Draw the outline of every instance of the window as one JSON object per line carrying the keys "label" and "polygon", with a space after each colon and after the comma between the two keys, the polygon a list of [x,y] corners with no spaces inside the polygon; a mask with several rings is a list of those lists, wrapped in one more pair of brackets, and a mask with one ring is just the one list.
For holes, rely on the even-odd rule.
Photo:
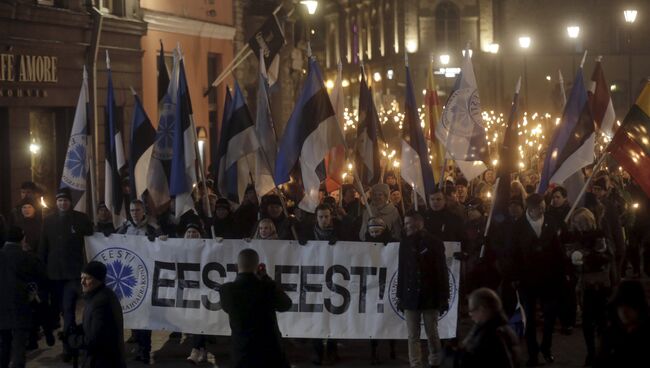
{"label": "window", "polygon": [[460,13],[458,7],[450,1],[446,1],[437,6],[435,13],[435,26],[436,42],[439,47],[443,47],[448,50],[453,50],[458,48],[460,37]]}

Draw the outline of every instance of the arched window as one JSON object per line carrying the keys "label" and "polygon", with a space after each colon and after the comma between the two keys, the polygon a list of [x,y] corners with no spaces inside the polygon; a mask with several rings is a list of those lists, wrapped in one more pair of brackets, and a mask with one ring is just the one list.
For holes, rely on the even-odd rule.
{"label": "arched window", "polygon": [[460,12],[458,7],[450,1],[445,1],[438,5],[435,11],[435,28],[436,42],[439,47],[443,47],[447,49],[457,49],[460,38]]}

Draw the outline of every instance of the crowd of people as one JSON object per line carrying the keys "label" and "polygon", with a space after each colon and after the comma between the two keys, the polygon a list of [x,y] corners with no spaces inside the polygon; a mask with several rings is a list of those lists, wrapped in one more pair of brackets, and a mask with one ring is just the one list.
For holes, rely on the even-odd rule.
{"label": "crowd of people", "polygon": [[[522,172],[511,182],[506,217],[492,219],[486,233],[495,191],[495,172],[489,169],[477,179],[467,181],[459,171],[448,170],[444,184],[425,199],[418,196],[392,172],[386,172],[382,180],[362,193],[350,183],[331,193],[321,190],[321,202],[313,215],[298,208],[301,193],[296,182],[260,197],[250,185],[240,203],[219,196],[210,181],[195,188],[196,211],[175,217],[173,203],[165,209],[153,209],[142,199],[127,200],[127,221],[115,228],[110,210],[99,202],[94,224],[86,214],[72,210],[70,192],[64,188],[57,191],[55,208],[42,207],[36,184],[28,181],[21,186],[20,201],[7,218],[0,218],[0,274],[0,368],[25,366],[25,350],[35,349],[42,337],[48,346],[55,345],[57,329],[63,346],[62,361],[72,362],[79,349],[86,352],[87,367],[120,366],[116,362],[100,365],[97,345],[123,340],[122,332],[105,325],[109,335],[83,329],[104,312],[107,323],[121,325],[121,317],[109,288],[104,287],[105,267],[84,260],[84,236],[99,232],[146,236],[151,240],[173,238],[256,239],[294,240],[303,245],[310,240],[326,241],[333,247],[340,241],[399,242],[398,308],[404,312],[408,334],[408,354],[411,367],[438,366],[451,350],[458,367],[536,365],[555,362],[552,340],[558,324],[561,332],[568,335],[580,322],[586,347],[585,366],[650,366],[650,359],[643,348],[650,343],[650,323],[647,298],[638,279],[650,273],[650,201],[624,170],[596,171],[580,206],[572,211],[567,188],[553,186],[544,194],[535,193],[540,175]],[[271,315],[255,308],[241,307],[266,295],[274,301],[272,312],[287,310],[288,297],[264,275],[258,275],[255,255],[247,254],[236,282],[221,292],[224,311],[229,312],[233,329],[233,359],[246,367],[271,353],[251,331],[280,339],[274,316],[263,330],[247,328],[246,315]],[[438,316],[450,307],[444,241],[460,242],[462,250],[453,256],[461,262],[461,318],[468,314],[475,325],[453,342],[442,344],[437,332]],[[336,364],[339,359],[336,339],[313,339],[314,364]],[[135,330],[127,341],[136,345],[136,361],[151,364],[151,331]],[[206,336],[194,335],[188,360],[197,364],[207,360]],[[86,308],[97,313],[84,313],[82,324],[77,326],[76,304],[83,296]],[[420,330],[423,324],[430,352],[424,360],[421,355]],[[379,363],[377,340],[370,344],[371,363]],[[524,329],[512,321],[518,313],[527,322]],[[287,366],[286,356],[275,355],[278,367]],[[110,359],[124,357],[124,349],[117,347]],[[390,355],[395,357],[395,341],[389,341]],[[537,327],[541,327],[542,340],[538,341]],[[272,350],[282,350],[279,342]],[[586,168],[585,177],[593,176]]]}

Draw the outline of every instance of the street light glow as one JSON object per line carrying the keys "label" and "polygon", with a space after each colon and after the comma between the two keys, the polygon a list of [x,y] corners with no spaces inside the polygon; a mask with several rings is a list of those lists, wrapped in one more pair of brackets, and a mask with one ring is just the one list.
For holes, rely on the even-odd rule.
{"label": "street light glow", "polygon": [[373,80],[376,82],[380,82],[382,78],[380,73],[379,72],[375,72],[373,75]]}
{"label": "street light glow", "polygon": [[527,49],[530,47],[531,43],[531,38],[528,36],[522,36],[518,38],[519,45],[520,47],[526,49]]}
{"label": "street light glow", "polygon": [[[469,51],[469,56],[471,59],[473,55],[473,51],[472,49],[468,49]],[[464,48],[462,51],[462,55],[464,58],[466,54],[466,50]]]}
{"label": "street light glow", "polygon": [[580,31],[580,27],[578,26],[568,26],[567,29],[567,31],[569,38],[575,39],[578,38]]}
{"label": "street light glow", "polygon": [[387,73],[387,78],[390,80],[392,80],[394,75],[394,73],[393,69],[388,69],[386,75]]}
{"label": "street light glow", "polygon": [[497,54],[499,51],[500,45],[497,43],[492,43],[488,45],[488,52],[493,54]]}
{"label": "street light glow", "polygon": [[418,46],[417,41],[415,40],[408,40],[406,44],[406,48],[409,53],[413,53],[417,52]]}
{"label": "street light glow", "polygon": [[634,23],[636,19],[638,11],[634,9],[626,9],[628,10],[624,10],[624,17],[626,22],[629,23]]}
{"label": "street light glow", "polygon": [[300,3],[306,6],[308,13],[311,15],[315,14],[316,11],[318,6],[318,1],[316,0],[302,0]]}
{"label": "street light glow", "polygon": [[448,65],[450,61],[450,55],[446,54],[443,54],[439,57],[441,64],[446,65]]}

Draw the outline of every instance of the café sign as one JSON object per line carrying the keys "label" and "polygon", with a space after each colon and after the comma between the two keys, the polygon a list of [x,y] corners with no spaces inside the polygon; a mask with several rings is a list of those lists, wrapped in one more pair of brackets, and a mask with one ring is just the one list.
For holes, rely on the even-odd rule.
{"label": "caf\u00e9 sign", "polygon": [[[58,57],[54,56],[0,53],[0,82],[27,83],[54,83],[58,82]],[[0,97],[47,97],[47,91],[37,87],[27,88],[15,87],[9,84],[3,83],[0,88]]]}

